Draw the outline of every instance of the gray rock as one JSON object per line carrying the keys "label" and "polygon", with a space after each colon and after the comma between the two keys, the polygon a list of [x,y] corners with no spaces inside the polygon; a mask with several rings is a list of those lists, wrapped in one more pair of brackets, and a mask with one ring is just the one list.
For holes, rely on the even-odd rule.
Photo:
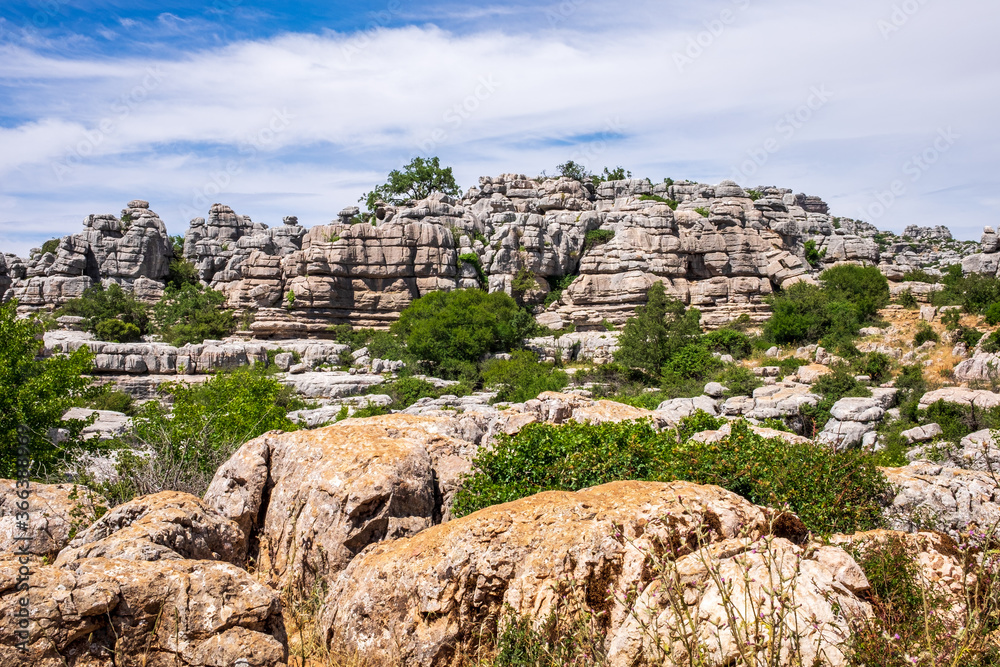
{"label": "gray rock", "polygon": [[899,433],[909,443],[917,443],[929,441],[942,434],[943,431],[939,425],[935,423],[931,423],[923,426],[919,426]]}

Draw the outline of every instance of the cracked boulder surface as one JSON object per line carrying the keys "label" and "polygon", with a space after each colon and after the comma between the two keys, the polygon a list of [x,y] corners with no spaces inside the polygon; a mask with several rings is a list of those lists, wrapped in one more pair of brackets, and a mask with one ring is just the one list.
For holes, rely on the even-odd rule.
{"label": "cracked boulder surface", "polygon": [[[631,611],[622,604],[607,601],[608,592],[645,579],[647,552],[676,540],[682,550],[741,536],[754,539],[770,530],[768,511],[718,487],[686,483],[616,482],[573,493],[554,490],[489,508],[426,530],[412,537],[378,544],[357,555],[330,590],[320,622],[331,648],[394,665],[447,665],[485,623],[495,622],[506,605],[516,613],[543,619],[561,603],[563,593],[577,592],[592,606],[607,612],[602,618],[605,633],[623,625]],[[805,528],[797,520],[785,522],[793,528],[782,532],[797,540],[804,538]],[[576,582],[574,592],[563,587],[570,580]]]}
{"label": "cracked boulder surface", "polygon": [[[33,566],[29,594],[29,645],[26,654],[17,647],[16,624],[7,622],[0,624],[0,666],[32,664],[36,667],[119,667],[144,666],[217,667],[245,660],[248,667],[275,667],[287,661],[286,639],[278,595],[235,566],[227,563],[195,560],[164,560],[153,562],[92,558],[76,561],[65,567]],[[0,559],[0,615],[12,620],[25,593],[17,590],[18,562],[14,559]]]}
{"label": "cracked boulder surface", "polygon": [[374,542],[410,536],[441,521],[443,509],[456,489],[461,475],[468,470],[476,445],[463,439],[454,419],[397,414],[359,420],[346,420],[327,428],[289,433],[272,432],[245,444],[220,468],[205,495],[205,503],[236,523],[246,536],[249,557],[256,559],[259,572],[270,572],[272,586],[308,596],[316,585],[333,580],[359,552]]}
{"label": "cracked boulder surface", "polygon": [[21,546],[15,537],[26,532],[33,537],[28,549],[32,555],[54,557],[70,540],[76,530],[88,526],[107,505],[107,501],[98,494],[83,487],[72,484],[30,484],[28,531],[20,530],[18,526],[18,489],[14,480],[0,480],[0,553],[12,553]]}

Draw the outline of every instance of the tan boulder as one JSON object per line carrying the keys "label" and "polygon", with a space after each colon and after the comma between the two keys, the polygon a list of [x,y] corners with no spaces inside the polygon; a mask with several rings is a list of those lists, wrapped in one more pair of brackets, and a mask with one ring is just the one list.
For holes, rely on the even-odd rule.
{"label": "tan boulder", "polygon": [[396,414],[364,419],[348,419],[328,428],[290,433],[270,433],[245,444],[218,471],[205,496],[205,503],[236,523],[244,532],[261,571],[269,573],[276,587],[292,586],[296,591],[307,595],[317,583],[334,577],[357,553],[373,542],[412,535],[438,522],[462,474],[469,469],[469,455],[476,446],[451,436],[457,426],[449,419]]}
{"label": "tan boulder", "polygon": [[[608,641],[608,667],[630,667],[637,664],[687,664],[691,661],[690,646],[697,645],[710,665],[797,664],[847,665],[851,621],[871,614],[870,606],[855,595],[870,588],[863,571],[844,550],[834,547],[798,546],[785,539],[770,537],[759,539],[731,539],[704,547],[663,565],[665,572],[640,592],[631,613]],[[782,638],[779,642],[768,641],[777,636]]]}
{"label": "tan boulder", "polygon": [[[810,439],[796,434],[784,431],[748,424],[748,428],[753,432],[765,438],[778,438],[790,444],[809,444],[813,442]],[[728,423],[716,430],[711,430],[698,432],[691,436],[691,440],[708,443],[714,443],[719,442],[731,435],[732,431],[732,425]]]}
{"label": "tan boulder", "polygon": [[26,532],[20,524],[17,504],[24,501],[17,496],[19,489],[14,480],[0,480],[0,553],[11,553],[23,543],[17,537],[26,534],[32,538],[27,549],[33,555],[53,557],[66,545],[76,532],[88,526],[106,510],[107,500],[83,486],[68,484],[30,484],[28,498],[28,523]]}
{"label": "tan boulder", "polygon": [[[231,564],[210,561],[174,560],[147,562],[85,558],[66,567],[33,567],[28,598],[28,652],[21,653],[15,623],[0,623],[0,665],[119,667],[139,666],[217,667],[245,660],[248,667],[273,667],[286,662],[285,633],[277,594]],[[0,613],[4,619],[13,619],[25,594],[15,589],[19,564],[13,560],[0,560]]]}
{"label": "tan boulder", "polygon": [[967,533],[971,529],[985,530],[1000,523],[1000,488],[995,477],[989,472],[952,468],[926,461],[917,461],[905,467],[881,469],[894,489],[895,496],[883,512],[890,528],[909,532],[928,528],[943,531],[954,537]]}
{"label": "tan boulder", "polygon": [[607,400],[594,400],[579,395],[554,392],[542,392],[537,398],[526,402],[523,409],[523,413],[534,415],[538,421],[559,424],[572,420],[581,423],[600,423],[611,422],[615,423],[634,420],[649,419],[659,428],[667,426],[667,421],[655,412]]}
{"label": "tan boulder", "polygon": [[227,561],[241,566],[245,558],[247,545],[244,533],[235,523],[205,504],[201,499],[186,493],[167,491],[138,498],[115,508],[73,539],[56,560],[56,565],[67,565],[84,558],[110,558],[141,561],[192,559]]}
{"label": "tan boulder", "polygon": [[[404,665],[447,665],[460,645],[468,642],[488,618],[496,618],[507,605],[515,612],[543,619],[559,605],[561,588],[570,580],[594,607],[605,612],[609,629],[623,625],[631,611],[625,604],[607,599],[609,594],[643,579],[647,553],[671,543],[688,552],[699,544],[744,536],[756,538],[769,529],[768,512],[721,488],[687,483],[615,482],[575,493],[548,492],[489,508],[416,534],[412,537],[375,545],[354,559],[331,590],[321,622],[329,641],[371,660]],[[780,522],[788,537],[804,538],[805,528],[796,519]]]}

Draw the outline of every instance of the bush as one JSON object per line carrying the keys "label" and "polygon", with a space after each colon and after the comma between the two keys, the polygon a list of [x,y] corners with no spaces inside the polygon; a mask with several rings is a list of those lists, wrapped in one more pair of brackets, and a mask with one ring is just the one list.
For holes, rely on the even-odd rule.
{"label": "bush", "polygon": [[965,343],[966,347],[971,350],[976,347],[979,342],[985,334],[977,328],[961,326],[958,330],[959,338],[960,341]]}
{"label": "bush", "polygon": [[901,279],[902,282],[919,282],[933,284],[938,283],[938,278],[920,269],[915,269],[907,272]]}
{"label": "bush", "polygon": [[[150,325],[149,308],[131,293],[124,290],[117,283],[110,283],[107,288],[100,284],[95,285],[85,290],[79,298],[70,300],[58,310],[56,314],[84,317],[86,329],[102,340],[113,342],[129,342],[149,333]],[[97,328],[110,319],[118,322],[104,325],[102,329],[103,334],[126,337],[120,340],[116,338],[104,338]],[[134,329],[121,326],[131,324]]]}
{"label": "bush", "polygon": [[564,291],[569,288],[578,275],[570,275],[555,278],[549,277],[547,280],[549,284],[550,290],[545,299],[544,304],[546,308],[560,299]]}
{"label": "bush", "polygon": [[1000,409],[983,410],[966,405],[951,403],[939,400],[920,413],[918,419],[919,423],[938,423],[942,430],[941,438],[950,442],[958,442],[967,435],[980,430],[1000,428]]}
{"label": "bush", "polygon": [[704,207],[698,207],[693,210],[697,213],[703,217],[708,218],[711,213],[709,209]]}
{"label": "bush", "polygon": [[[0,443],[0,478],[13,479],[17,477],[17,459],[18,427],[24,427],[32,467],[24,472],[34,478],[54,475],[76,449],[95,446],[79,442],[78,435],[86,423],[78,421],[71,423],[62,421],[62,416],[67,409],[93,395],[89,374],[93,369],[93,357],[85,346],[67,356],[60,355],[41,359],[37,358],[43,347],[41,336],[44,327],[36,318],[18,319],[16,300],[5,303],[0,303]],[[49,439],[49,429],[64,428],[70,432],[70,440],[57,445]]]}
{"label": "bush", "polygon": [[745,333],[728,328],[723,328],[707,333],[703,338],[704,344],[713,352],[730,355],[737,359],[744,359],[750,356],[753,350],[752,340]]}
{"label": "bush", "polygon": [[572,160],[566,162],[557,166],[557,170],[560,176],[570,178],[575,180],[582,181],[589,179],[591,175],[584,165],[579,164]]}
{"label": "bush", "polygon": [[853,371],[860,375],[866,375],[871,377],[873,384],[881,384],[885,382],[890,378],[893,365],[893,360],[889,355],[877,352],[871,352],[854,360],[851,366]]}
{"label": "bush", "polygon": [[182,346],[189,343],[196,344],[208,339],[221,339],[235,331],[237,324],[232,311],[224,308],[226,301],[225,295],[213,289],[199,285],[186,284],[181,287],[167,287],[162,300],[154,306],[153,313],[156,331],[164,341],[176,346]]}
{"label": "bush", "polygon": [[828,269],[819,276],[824,288],[834,301],[842,300],[855,305],[860,322],[866,323],[873,321],[879,310],[890,302],[890,292],[887,279],[876,267],[863,267],[855,265],[845,264]]}
{"label": "bush", "polygon": [[121,448],[118,468],[120,482],[106,486],[105,493],[116,502],[124,502],[135,496],[166,490],[185,491],[201,497],[218,468],[244,443],[271,430],[293,431],[299,428],[286,417],[288,412],[306,407],[304,403],[296,398],[293,391],[268,375],[262,364],[216,375],[202,385],[167,384],[160,389],[172,399],[172,409],[164,408],[157,400],[142,404],[133,420],[132,430],[113,443]]}
{"label": "bush", "polygon": [[754,390],[764,385],[762,380],[755,375],[750,369],[738,364],[732,364],[727,366],[717,380],[727,388],[726,398],[737,396],[752,396]]}
{"label": "bush", "polygon": [[568,374],[549,365],[540,363],[536,354],[529,351],[517,351],[511,354],[511,360],[491,360],[485,364],[482,374],[484,386],[498,391],[496,401],[508,403],[515,402],[519,403],[535,398],[541,393],[548,391],[560,391],[566,387],[569,381]]}
{"label": "bush", "polygon": [[381,201],[396,205],[402,205],[409,201],[424,199],[434,192],[438,192],[457,197],[461,192],[454,178],[452,167],[442,168],[438,157],[429,158],[415,157],[401,170],[393,170],[388,174],[386,183],[375,187],[372,191],[364,194],[360,200],[365,203],[369,212],[375,212],[377,202]]}
{"label": "bush", "polygon": [[586,232],[583,249],[583,253],[586,253],[593,248],[604,244],[611,240],[614,236],[614,231],[601,229],[597,229]]}
{"label": "bush", "polygon": [[801,406],[800,412],[806,421],[806,436],[813,437],[819,433],[830,419],[832,406],[842,398],[853,397],[868,397],[872,395],[870,389],[856,380],[854,375],[847,366],[841,364],[833,367],[833,372],[821,376],[813,386],[813,393],[819,394],[822,398],[815,407],[808,405]]}
{"label": "bush", "polygon": [[986,324],[993,326],[1000,324],[1000,301],[989,306],[984,313]]}
{"label": "bush", "polygon": [[825,255],[825,249],[821,253],[817,248],[815,240],[807,240],[804,245],[804,255],[807,262],[813,267],[818,266]]}
{"label": "bush", "polygon": [[372,392],[389,395],[393,400],[392,408],[400,410],[407,408],[422,398],[438,398],[446,393],[452,393],[452,389],[440,390],[428,381],[413,377],[402,377],[390,383],[373,387]]}
{"label": "bush", "polygon": [[724,365],[716,358],[700,343],[687,345],[674,353],[663,367],[661,373],[664,378],[675,376],[681,379],[694,379],[703,380]]}
{"label": "bush", "polygon": [[936,306],[961,305],[966,313],[983,315],[993,306],[1000,302],[1000,278],[978,274],[963,275],[960,264],[949,268],[946,274],[941,281],[945,286],[943,290],[935,292],[931,295],[931,303]]}
{"label": "bush", "polygon": [[982,350],[989,353],[996,353],[1000,352],[1000,331],[995,331],[989,335],[989,336],[982,344]]}
{"label": "bush", "polygon": [[450,292],[433,292],[416,300],[402,312],[398,321],[392,325],[392,332],[405,342],[408,353],[437,373],[459,379],[471,373],[473,378],[477,375],[476,365],[485,354],[509,352],[522,346],[525,338],[535,326],[532,316],[518,307],[513,298],[501,292],[489,293],[479,290],[457,290]]}
{"label": "bush", "polygon": [[936,343],[940,343],[940,337],[933,329],[930,325],[925,322],[921,322],[914,339],[914,345],[919,346],[929,341]]}
{"label": "bush", "polygon": [[41,250],[42,254],[46,254],[50,253],[55,254],[57,253],[60,239],[51,239],[43,243]]}
{"label": "bush", "polygon": [[94,333],[99,340],[118,343],[135,342],[141,340],[142,335],[139,328],[135,325],[131,323],[126,323],[119,319],[106,319],[98,322],[94,329]]}
{"label": "bush", "polygon": [[648,422],[552,425],[531,424],[515,436],[500,435],[492,449],[479,451],[473,463],[472,473],[466,477],[455,497],[454,512],[458,517],[497,503],[507,502],[548,490],[576,490],[618,480],[670,481],[679,479],[701,484],[717,484],[754,502],[778,507],[788,504],[811,530],[822,533],[851,532],[878,527],[882,522],[880,503],[891,489],[882,474],[866,455],[859,452],[836,453],[814,444],[791,445],[781,440],[758,437],[742,420],[732,424],[732,434],[718,443],[678,442],[673,432],[656,433]]}
{"label": "bush", "polygon": [[911,310],[916,309],[919,305],[915,297],[909,289],[901,292],[897,299],[897,303],[907,309]]}

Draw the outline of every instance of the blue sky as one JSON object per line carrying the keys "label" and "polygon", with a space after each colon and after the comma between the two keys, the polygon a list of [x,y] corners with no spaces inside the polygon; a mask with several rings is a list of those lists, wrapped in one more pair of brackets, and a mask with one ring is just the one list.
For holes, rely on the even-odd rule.
{"label": "blue sky", "polygon": [[595,171],[620,164],[638,176],[779,185],[825,198],[836,215],[862,218],[895,232],[910,224],[947,224],[959,238],[978,238],[984,225],[1000,224],[1000,127],[995,120],[1000,87],[1000,45],[994,37],[1000,6],[980,0],[844,0],[835,4],[774,0],[505,2],[497,5],[408,1],[285,3],[218,0],[196,3],[41,0],[0,5],[0,251],[23,254],[46,239],[76,232],[87,213],[116,213],[132,198],[148,199],[173,233],[183,233],[192,217],[204,216],[213,202],[224,202],[257,221],[276,224],[288,214],[308,225],[325,223],[413,155],[439,155],[467,188],[481,175],[554,172],[557,164],[573,158]]}

